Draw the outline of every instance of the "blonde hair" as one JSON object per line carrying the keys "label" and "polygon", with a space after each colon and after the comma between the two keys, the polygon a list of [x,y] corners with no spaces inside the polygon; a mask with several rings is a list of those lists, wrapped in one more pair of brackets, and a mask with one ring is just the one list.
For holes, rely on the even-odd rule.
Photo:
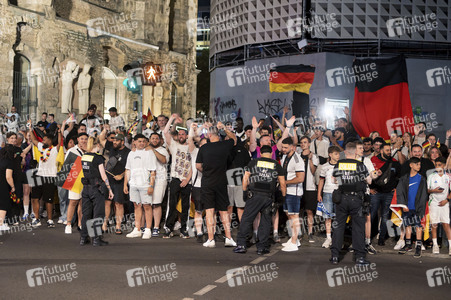
{"label": "blonde hair", "polygon": [[87,147],[87,152],[92,152],[92,150],[96,147],[94,146],[100,145],[100,141],[99,138],[95,137],[90,137],[88,138]]}

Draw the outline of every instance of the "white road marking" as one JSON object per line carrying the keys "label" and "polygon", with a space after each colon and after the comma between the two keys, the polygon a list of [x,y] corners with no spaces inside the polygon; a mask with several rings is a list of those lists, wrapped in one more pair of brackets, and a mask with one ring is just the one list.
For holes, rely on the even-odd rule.
{"label": "white road marking", "polygon": [[193,294],[196,295],[201,296],[207,293],[217,287],[215,286],[217,285],[208,285],[206,286],[200,290]]}

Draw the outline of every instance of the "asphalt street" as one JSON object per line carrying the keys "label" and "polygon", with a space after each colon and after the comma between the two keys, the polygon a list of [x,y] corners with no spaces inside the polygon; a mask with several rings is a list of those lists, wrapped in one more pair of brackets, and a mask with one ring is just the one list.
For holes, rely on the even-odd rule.
{"label": "asphalt street", "polygon": [[[272,247],[269,255],[257,256],[255,247],[251,247],[246,254],[235,254],[220,241],[214,249],[203,248],[194,238],[184,240],[176,236],[169,240],[158,238],[147,240],[128,238],[111,234],[105,235],[110,244],[105,247],[79,246],[79,235],[76,229],[72,235],[64,235],[64,226],[58,225],[52,230],[44,226],[33,230],[23,227],[0,236],[0,263],[2,278],[0,282],[0,299],[7,299],[210,299],[310,299],[314,297],[324,299],[377,299],[392,297],[407,297],[411,299],[449,297],[451,290],[451,257],[447,255],[447,249],[441,249],[441,255],[432,255],[430,249],[419,259],[413,258],[413,253],[399,255],[393,251],[391,246],[377,247],[380,253],[367,257],[373,264],[366,269],[355,269],[350,252],[346,254],[338,266],[333,266],[328,262],[330,251],[320,247],[323,239],[318,237],[314,245],[305,241],[298,252],[286,253],[281,251],[280,244]],[[436,276],[428,281],[427,272],[431,269],[436,269]],[[241,267],[245,269],[234,270]]]}

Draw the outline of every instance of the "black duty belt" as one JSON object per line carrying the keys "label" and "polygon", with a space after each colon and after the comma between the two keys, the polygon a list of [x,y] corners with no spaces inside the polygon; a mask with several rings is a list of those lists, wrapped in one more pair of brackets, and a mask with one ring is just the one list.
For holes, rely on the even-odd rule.
{"label": "black duty belt", "polygon": [[274,193],[268,192],[259,191],[253,190],[249,190],[250,193],[254,195],[259,195],[266,196],[272,198],[274,195]]}
{"label": "black duty belt", "polygon": [[365,193],[363,191],[359,191],[357,192],[353,191],[351,192],[347,192],[343,191],[342,193],[345,195],[350,195],[361,196]]}

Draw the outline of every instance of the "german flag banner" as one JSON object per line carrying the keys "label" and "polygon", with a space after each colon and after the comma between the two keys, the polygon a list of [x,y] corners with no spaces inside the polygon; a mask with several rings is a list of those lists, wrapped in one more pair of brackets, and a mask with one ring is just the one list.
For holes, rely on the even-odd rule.
{"label": "german flag banner", "polygon": [[62,188],[77,193],[81,194],[84,185],[80,182],[83,177],[81,158],[82,157],[77,155],[73,153],[69,153],[69,154],[64,163],[62,169],[59,174],[57,178],[65,178],[65,180],[62,184]]}
{"label": "german flag banner", "polygon": [[402,204],[398,204],[396,191],[395,189],[394,193],[390,206],[390,208],[392,212],[391,220],[396,226],[400,227],[402,224],[402,208],[407,208],[407,206]]}
{"label": "german flag banner", "polygon": [[285,65],[281,66],[278,66],[270,70],[269,85],[270,92],[283,92],[296,91],[302,93],[309,94],[310,88],[313,82],[314,78],[315,67],[304,65]]}
{"label": "german flag banner", "polygon": [[390,133],[395,132],[402,134],[406,132],[414,133],[414,121],[413,114],[409,92],[406,63],[403,56],[386,59],[355,59],[353,66],[354,77],[356,82],[354,98],[352,108],[352,123],[357,133],[361,136],[368,136],[373,131],[378,131],[383,139],[389,139]]}

